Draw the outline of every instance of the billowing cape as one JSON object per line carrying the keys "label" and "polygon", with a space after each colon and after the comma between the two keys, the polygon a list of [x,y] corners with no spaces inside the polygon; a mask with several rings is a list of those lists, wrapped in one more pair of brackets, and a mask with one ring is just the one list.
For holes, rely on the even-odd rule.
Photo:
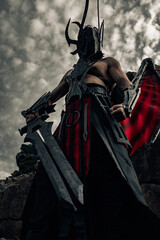
{"label": "billowing cape", "polygon": [[[160,77],[159,73],[160,67],[154,64],[152,59],[147,58],[142,61],[150,61],[147,67],[143,73],[141,78],[139,87],[141,88],[141,93],[135,106],[132,113],[132,117],[128,118],[121,122],[125,132],[132,146],[132,150],[130,155],[132,155],[144,147],[151,144],[155,141],[158,136],[160,132]],[[130,79],[131,74],[133,76],[136,74],[131,72],[127,74]],[[139,69],[140,70],[142,67],[142,63]],[[139,74],[138,70],[137,74]]]}

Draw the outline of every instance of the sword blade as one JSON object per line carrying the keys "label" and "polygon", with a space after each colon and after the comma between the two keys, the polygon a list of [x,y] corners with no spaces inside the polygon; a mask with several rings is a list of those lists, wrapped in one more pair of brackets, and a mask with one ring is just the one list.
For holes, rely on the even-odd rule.
{"label": "sword blade", "polygon": [[34,125],[32,129],[31,126],[30,124],[30,127],[28,129],[27,134],[24,140],[26,142],[30,142],[34,144],[39,156],[41,161],[48,176],[56,192],[58,199],[68,207],[73,207],[75,211],[76,209],[76,208],[65,185],[61,176],[50,155],[44,143],[39,135],[36,131],[33,131]]}
{"label": "sword blade", "polygon": [[82,183],[75,172],[63,153],[54,137],[51,132],[51,130],[53,122],[49,122],[41,121],[41,126],[39,130],[50,152],[55,162],[62,174],[65,179],[65,180],[73,192],[80,203],[82,204],[84,203],[83,194],[83,185]]}

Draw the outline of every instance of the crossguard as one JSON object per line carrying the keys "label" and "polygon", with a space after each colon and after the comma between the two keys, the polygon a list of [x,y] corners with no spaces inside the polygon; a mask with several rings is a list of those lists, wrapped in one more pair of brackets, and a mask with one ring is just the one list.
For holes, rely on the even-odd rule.
{"label": "crossguard", "polygon": [[47,112],[44,112],[46,113],[36,118],[26,125],[20,129],[18,129],[20,133],[21,136],[23,136],[23,134],[27,133],[28,128],[34,126],[32,129],[34,130],[32,131],[35,131],[39,129],[38,124],[36,126],[36,122],[40,121],[38,120],[42,120],[45,121],[48,117],[49,119],[49,116]]}

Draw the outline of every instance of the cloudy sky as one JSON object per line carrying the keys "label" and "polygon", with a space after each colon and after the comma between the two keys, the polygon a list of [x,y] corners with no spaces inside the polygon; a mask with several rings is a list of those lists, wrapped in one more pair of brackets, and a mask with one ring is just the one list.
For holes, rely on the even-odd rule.
{"label": "cloudy sky", "polygon": [[[26,123],[20,113],[22,110],[27,108],[35,102],[44,92],[51,91],[58,83],[65,72],[72,67],[77,58],[69,53],[74,50],[74,46],[70,50],[65,40],[64,32],[68,19],[81,21],[85,1],[68,0],[0,0],[0,112],[0,171],[5,171],[10,173],[17,169],[15,158],[16,154],[20,151],[20,147],[23,142],[23,137],[19,136],[18,128],[20,128]],[[100,5],[101,19],[105,20],[104,48],[103,50],[106,56],[112,56],[119,60],[124,71],[132,70],[137,71],[142,60],[146,57],[152,57],[156,64],[160,64],[160,0],[100,0]],[[86,23],[97,25],[96,0],[91,0]],[[55,115],[50,118],[53,118],[56,126],[59,120],[60,110],[64,104],[64,99],[57,104]],[[71,35],[73,38],[77,30],[76,28],[70,28]]]}

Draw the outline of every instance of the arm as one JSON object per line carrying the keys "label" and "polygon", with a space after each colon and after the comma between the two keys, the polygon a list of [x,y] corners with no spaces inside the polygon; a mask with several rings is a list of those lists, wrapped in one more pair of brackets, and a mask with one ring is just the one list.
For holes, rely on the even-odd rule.
{"label": "arm", "polygon": [[120,86],[123,90],[127,88],[131,85],[131,81],[128,79],[127,75],[123,72],[120,64],[116,59],[112,58],[108,58],[106,59],[108,63],[107,66],[108,64],[108,73],[112,80],[112,84],[116,84],[115,83]]}
{"label": "arm", "polygon": [[68,83],[66,81],[66,77],[70,75],[72,71],[73,70],[69,70],[63,77],[60,82],[58,86],[51,92],[51,104],[56,102],[57,101],[68,93],[69,87]]}
{"label": "arm", "polygon": [[[132,84],[130,80],[129,80],[127,76],[122,70],[120,64],[116,59],[112,58],[107,58],[108,66],[108,73],[111,79],[111,85],[113,86],[117,85],[123,90],[127,88]],[[120,101],[120,103],[113,104],[113,105],[110,109],[110,113],[118,120],[116,121],[121,121],[125,119],[126,117],[125,111],[124,110],[123,105]]]}
{"label": "arm", "polygon": [[[50,106],[61,98],[66,95],[69,89],[68,83],[66,81],[66,77],[70,74],[72,70],[69,70],[63,77],[58,85],[51,93],[50,99],[48,103],[48,106]],[[27,114],[26,118],[26,122],[28,123],[32,121],[35,118],[39,116],[39,112],[38,111],[34,113],[35,114],[31,113]]]}

